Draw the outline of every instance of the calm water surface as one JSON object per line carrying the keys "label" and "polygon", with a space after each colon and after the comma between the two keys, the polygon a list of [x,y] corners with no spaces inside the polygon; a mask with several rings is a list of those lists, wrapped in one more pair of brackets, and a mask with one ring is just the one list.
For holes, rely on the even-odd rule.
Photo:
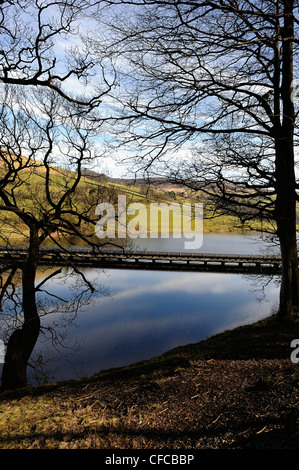
{"label": "calm water surface", "polygon": [[[55,325],[55,331],[63,336],[61,345],[54,348],[49,334],[41,336],[34,353],[35,358],[40,356],[46,363],[45,371],[51,380],[61,380],[91,375],[102,370],[129,364],[145,359],[149,359],[177,346],[200,341],[214,334],[239,325],[251,323],[270,315],[278,302],[278,288],[276,280],[263,278],[263,282],[255,276],[232,274],[115,270],[100,272],[94,269],[86,269],[84,273],[86,277],[109,291],[109,295],[95,296],[92,303],[84,306],[74,316],[74,308],[67,314],[59,314],[59,307],[52,313],[43,318],[43,327]],[[269,252],[268,243],[257,235],[245,236],[225,234],[205,234],[203,245],[198,251],[220,253],[262,253]],[[182,239],[154,240],[138,240],[139,249],[168,251],[183,251]],[[70,298],[78,291],[73,279],[62,277],[58,280],[52,279],[46,289],[59,297]],[[32,376],[31,381],[36,382]]]}

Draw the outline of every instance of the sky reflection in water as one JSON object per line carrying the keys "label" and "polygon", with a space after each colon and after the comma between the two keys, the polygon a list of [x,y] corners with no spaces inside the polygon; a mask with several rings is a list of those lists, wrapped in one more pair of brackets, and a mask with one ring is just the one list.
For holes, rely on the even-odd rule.
{"label": "sky reflection in water", "polygon": [[[62,380],[80,376],[88,376],[101,370],[129,364],[156,356],[174,347],[202,340],[218,332],[240,325],[254,322],[269,315],[278,301],[278,287],[273,280],[266,286],[261,303],[260,278],[256,286],[256,277],[232,274],[143,271],[110,270],[99,277],[99,282],[109,289],[111,296],[101,297],[92,305],[78,314],[75,327],[68,327],[67,331],[70,336],[69,346],[79,342],[79,351],[61,350],[63,357],[58,353],[55,355],[50,343],[39,342],[35,355],[42,353],[44,359],[51,356],[50,371],[52,366],[58,368],[53,375],[54,380]],[[246,241],[238,249],[237,238],[226,238],[227,242],[224,248],[225,252],[246,252]],[[66,286],[53,280],[51,286],[56,295],[65,294]],[[215,243],[220,251],[219,238],[214,238],[214,243],[210,237],[210,250],[206,247],[206,251],[214,251]],[[247,239],[247,251],[254,252],[253,246],[257,249],[257,244],[249,245]],[[52,315],[46,318],[49,323],[58,317]],[[94,275],[94,270],[87,270],[90,280]],[[223,234],[221,240],[225,241]]]}

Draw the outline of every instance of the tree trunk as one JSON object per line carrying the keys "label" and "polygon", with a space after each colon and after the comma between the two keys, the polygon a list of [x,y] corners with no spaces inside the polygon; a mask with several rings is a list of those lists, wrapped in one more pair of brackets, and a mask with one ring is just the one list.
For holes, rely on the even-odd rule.
{"label": "tree trunk", "polygon": [[279,167],[280,175],[278,179],[278,185],[276,206],[277,233],[279,238],[280,244],[282,263],[282,274],[280,294],[279,317],[282,320],[289,320],[294,312],[299,307],[299,281],[298,258],[296,231],[296,207],[295,184],[294,167],[289,160],[292,160],[292,153],[286,144],[284,154],[285,155],[281,155]]}
{"label": "tree trunk", "polygon": [[294,155],[292,133],[281,128],[280,136],[276,140],[276,183],[277,194],[275,212],[277,227],[277,234],[279,238],[280,244],[282,263],[282,273],[280,295],[279,316],[280,321],[289,320],[299,305],[299,281],[298,256],[296,230],[296,193],[295,188]]}
{"label": "tree trunk", "polygon": [[28,362],[39,335],[40,327],[40,321],[36,305],[35,286],[35,281],[37,265],[39,253],[39,246],[37,230],[35,228],[30,230],[30,244],[28,257],[22,269],[22,293],[24,321],[22,328],[13,332],[8,342],[4,365],[2,375],[2,390],[14,389],[26,386],[27,382],[27,368]]}
{"label": "tree trunk", "polygon": [[296,232],[296,189],[294,151],[294,125],[295,119],[294,104],[292,100],[293,72],[293,46],[292,42],[294,37],[293,0],[284,0],[284,27],[282,30],[282,72],[281,95],[283,110],[283,116],[281,125],[275,129],[276,173],[276,186],[277,195],[275,212],[277,225],[277,232],[280,242],[282,262],[282,275],[280,297],[279,314],[278,316],[281,321],[289,320],[299,304],[299,286],[298,263]]}
{"label": "tree trunk", "polygon": [[279,320],[283,321],[287,321],[291,319],[293,314],[298,310],[299,303],[298,300],[299,285],[298,274],[298,261],[296,237],[295,231],[290,229],[289,226],[288,231],[284,230],[279,237],[280,241],[282,261],[282,275],[280,293],[280,302],[278,316]]}

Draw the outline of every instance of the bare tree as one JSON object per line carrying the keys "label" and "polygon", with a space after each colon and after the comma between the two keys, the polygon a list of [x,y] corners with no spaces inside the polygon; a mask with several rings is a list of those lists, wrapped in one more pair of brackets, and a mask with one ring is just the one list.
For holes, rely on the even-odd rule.
{"label": "bare tree", "polygon": [[0,3],[0,55],[1,59],[0,72],[0,82],[13,85],[32,86],[53,90],[71,103],[79,103],[90,108],[98,106],[105,92],[102,88],[97,89],[85,96],[74,93],[70,85],[70,80],[76,80],[78,87],[89,80],[94,73],[99,73],[100,61],[95,61],[81,40],[86,33],[82,24],[85,17],[92,14],[91,9],[95,2],[98,12],[105,7],[105,1],[101,0],[96,2],[72,0],[39,0],[35,1],[21,0],[13,1],[5,0]]}
{"label": "bare tree", "polygon": [[[36,295],[38,290],[35,281],[41,245],[48,240],[65,248],[72,237],[78,237],[86,243],[94,244],[94,207],[103,196],[103,187],[83,180],[83,169],[94,163],[96,155],[92,143],[103,122],[97,113],[103,98],[114,85],[113,73],[107,78],[106,69],[100,57],[92,57],[88,48],[88,29],[84,20],[91,14],[94,5],[99,13],[105,6],[105,1],[50,0],[18,1],[2,0],[0,4],[0,88],[1,98],[0,121],[0,205],[1,241],[6,246],[15,243],[15,237],[24,240],[28,248],[27,260],[21,264],[12,262],[1,266],[1,304],[6,297],[17,303],[22,317],[16,329],[9,338],[2,380],[2,388],[15,388],[26,384],[26,368],[40,330],[40,321]],[[16,295],[15,281],[17,275],[22,294]],[[83,278],[88,290],[93,291],[94,287]]]}
{"label": "bare tree", "polygon": [[[100,120],[80,105],[72,106],[53,90],[35,90],[23,92],[19,87],[6,86],[3,90],[0,129],[0,210],[2,226],[1,238],[6,247],[16,242],[15,236],[29,247],[26,261],[2,266],[2,271],[5,275],[1,296],[10,295],[15,275],[21,273],[21,284],[22,290],[21,301],[23,318],[20,327],[13,332],[8,341],[5,361],[2,377],[2,389],[17,388],[26,384],[26,371],[28,362],[40,331],[40,317],[36,300],[36,295],[41,286],[36,286],[36,277],[40,256],[40,247],[48,240],[66,250],[71,237],[76,237],[92,246],[98,245],[98,241],[94,235],[94,227],[96,223],[95,207],[104,197],[105,187],[83,177],[83,169],[96,161],[97,154],[93,142],[100,125]],[[92,293],[96,289],[84,278],[87,289]]]}
{"label": "bare tree", "polygon": [[[26,381],[28,374],[28,368],[30,368],[30,376],[35,378],[38,383],[44,383],[51,380],[51,370],[53,366],[51,359],[54,351],[57,356],[71,354],[72,361],[76,352],[80,351],[80,341],[69,333],[70,327],[76,326],[78,315],[88,308],[95,301],[101,296],[109,296],[109,291],[100,283],[101,270],[94,270],[92,279],[78,266],[69,263],[60,267],[46,266],[39,266],[35,286],[35,301],[40,323],[38,339],[41,343],[37,343],[27,360],[26,369]],[[4,382],[3,389],[13,387],[10,355],[15,357],[16,352],[15,344],[24,332],[24,322],[22,286],[22,265],[12,259],[10,263],[2,264],[0,272],[0,318],[1,326],[0,331],[1,339],[8,347],[1,382]],[[58,293],[56,289],[57,285],[64,285],[63,293]],[[49,358],[44,348],[48,344]],[[15,358],[15,368],[21,369],[17,362]],[[39,350],[39,344],[43,344],[42,351]],[[22,364],[25,358],[21,355]]]}
{"label": "bare tree", "polygon": [[[122,17],[110,21],[111,37],[106,39],[105,49],[110,51],[118,65],[121,89],[114,93],[115,105],[119,107],[117,134],[119,141],[131,144],[134,151],[134,170],[164,174],[174,181],[182,182],[197,191],[204,191],[212,198],[217,210],[239,215],[242,223],[255,218],[271,221],[279,239],[282,258],[282,276],[278,319],[289,320],[299,305],[299,285],[296,234],[296,207],[298,185],[295,174],[296,124],[297,112],[294,105],[293,84],[298,68],[298,29],[299,21],[298,2],[291,0],[233,0],[171,1],[138,0],[116,2],[125,6],[121,11]],[[96,47],[103,52],[103,44],[98,41]],[[180,158],[177,150],[186,153]]]}

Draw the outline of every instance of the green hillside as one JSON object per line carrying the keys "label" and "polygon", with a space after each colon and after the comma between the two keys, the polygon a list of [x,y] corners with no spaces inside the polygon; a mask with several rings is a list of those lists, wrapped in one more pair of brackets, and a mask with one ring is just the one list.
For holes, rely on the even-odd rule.
{"label": "green hillside", "polygon": [[[170,184],[152,187],[145,184],[133,184],[124,180],[113,181],[102,175],[98,175],[93,172],[92,176],[84,173],[74,193],[64,201],[63,206],[64,211],[72,210],[72,215],[67,216],[72,223],[76,224],[77,220],[76,214],[88,214],[95,222],[100,219],[95,214],[96,206],[103,202],[114,204],[116,216],[118,212],[118,195],[125,196],[127,205],[134,203],[142,203],[147,210],[141,212],[133,212],[131,216],[127,213],[127,225],[134,225],[134,221],[138,219],[139,224],[149,233],[153,226],[150,216],[150,207],[152,203],[159,204],[164,203],[168,205],[175,203],[182,207],[181,204],[199,202],[203,204],[204,210],[204,217],[203,228],[204,232],[240,231],[239,221],[235,217],[227,215],[218,216],[206,209],[205,201],[207,197],[203,194],[197,193],[196,197],[188,195],[184,188],[172,188]],[[15,210],[0,210],[0,221],[2,244],[8,238],[10,243],[15,244],[25,243],[28,236],[28,229],[17,214],[23,210],[42,220],[44,214],[54,214],[54,208],[64,193],[70,189],[76,180],[77,174],[69,170],[51,166],[48,173],[42,164],[37,164],[18,172],[16,179],[9,184],[10,197],[15,199]],[[159,231],[163,230],[163,223],[169,216],[168,208],[161,211],[161,216],[154,228]],[[171,226],[175,219],[170,215],[169,226],[170,232],[182,229],[180,225]],[[94,226],[83,224],[81,228],[87,234],[94,233]],[[3,165],[0,169],[0,177],[4,178],[6,171]],[[261,230],[260,222],[253,223],[253,229]]]}

